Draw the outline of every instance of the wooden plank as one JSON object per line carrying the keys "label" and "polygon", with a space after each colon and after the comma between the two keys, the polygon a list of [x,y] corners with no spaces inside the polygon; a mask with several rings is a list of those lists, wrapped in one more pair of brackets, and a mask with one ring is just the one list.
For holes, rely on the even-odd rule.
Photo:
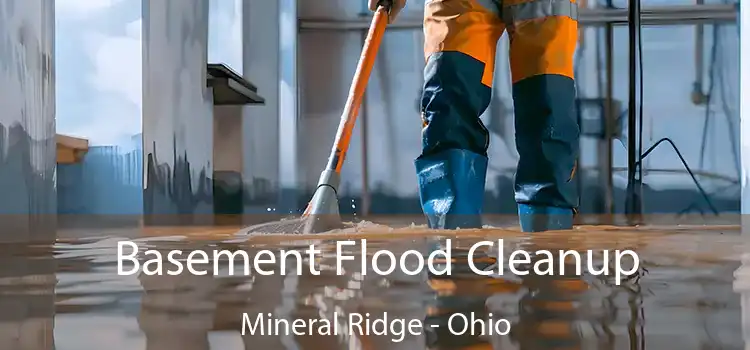
{"label": "wooden plank", "polygon": [[80,138],[59,134],[56,135],[56,140],[58,147],[62,146],[73,149],[82,150],[88,150],[89,144],[87,139]]}
{"label": "wooden plank", "polygon": [[88,151],[89,147],[89,143],[87,139],[80,138],[59,134],[56,135],[57,151],[57,164],[73,164],[81,162],[83,158]]}

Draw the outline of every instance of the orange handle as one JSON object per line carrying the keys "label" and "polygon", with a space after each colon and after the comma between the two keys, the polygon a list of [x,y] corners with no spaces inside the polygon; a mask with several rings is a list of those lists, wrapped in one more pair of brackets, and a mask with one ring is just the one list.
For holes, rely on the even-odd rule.
{"label": "orange handle", "polygon": [[376,11],[374,15],[367,35],[359,62],[353,78],[348,97],[343,111],[332,151],[326,170],[333,170],[340,174],[351,139],[356,120],[371,72],[373,68],[376,58],[388,21],[388,10],[381,5]]}

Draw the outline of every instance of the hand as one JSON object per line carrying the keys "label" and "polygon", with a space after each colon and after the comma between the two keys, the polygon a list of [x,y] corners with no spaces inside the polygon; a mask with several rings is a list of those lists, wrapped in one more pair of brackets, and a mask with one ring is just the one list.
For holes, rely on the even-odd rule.
{"label": "hand", "polygon": [[[391,5],[389,13],[389,23],[393,23],[397,16],[400,11],[404,8],[406,4],[406,0],[390,0]],[[388,0],[368,0],[369,8],[372,11],[376,11],[379,5],[384,2],[388,2]]]}

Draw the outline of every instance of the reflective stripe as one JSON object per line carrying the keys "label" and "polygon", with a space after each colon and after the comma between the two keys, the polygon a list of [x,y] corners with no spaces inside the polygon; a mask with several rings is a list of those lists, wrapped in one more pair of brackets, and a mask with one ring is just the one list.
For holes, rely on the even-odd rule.
{"label": "reflective stripe", "polygon": [[[501,0],[474,0],[475,4],[479,5],[484,9],[494,14],[499,16],[501,12],[499,2]],[[424,0],[424,5],[426,6],[436,0]]]}
{"label": "reflective stripe", "polygon": [[536,0],[503,7],[502,12],[503,21],[509,28],[515,23],[522,21],[530,20],[554,16],[563,16],[568,17],[576,21],[578,20],[578,8],[577,3],[566,0]]}

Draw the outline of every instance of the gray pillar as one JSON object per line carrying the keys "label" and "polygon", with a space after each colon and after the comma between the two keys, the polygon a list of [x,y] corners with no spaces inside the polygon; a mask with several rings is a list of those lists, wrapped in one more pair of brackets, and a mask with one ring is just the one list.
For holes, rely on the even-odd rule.
{"label": "gray pillar", "polygon": [[248,213],[267,212],[268,208],[280,214],[299,209],[296,202],[298,185],[297,150],[298,135],[297,130],[298,101],[297,96],[297,42],[296,1],[281,1],[247,0],[243,6],[243,51],[244,55],[243,72],[245,77],[256,84],[266,101],[265,105],[246,107],[243,128],[245,157],[243,178],[246,184],[248,199],[246,206]]}
{"label": "gray pillar", "polygon": [[175,0],[153,1],[143,0],[143,128],[144,150],[144,211],[146,222],[151,224],[162,223],[210,224],[213,220],[213,185],[211,180],[213,169],[213,96],[206,83],[208,22],[208,0]]}
{"label": "gray pillar", "polygon": [[260,212],[276,207],[279,184],[279,71],[279,6],[277,1],[255,0],[246,0],[243,6],[243,75],[254,82],[261,89],[266,100],[265,105],[251,106],[246,107],[243,128],[244,155],[243,174],[247,196],[246,209],[248,213]]}
{"label": "gray pillar", "polygon": [[56,149],[55,136],[54,29],[54,0],[3,0],[0,10],[0,97],[0,194],[0,242],[51,241],[55,238],[56,195],[55,190]]}

